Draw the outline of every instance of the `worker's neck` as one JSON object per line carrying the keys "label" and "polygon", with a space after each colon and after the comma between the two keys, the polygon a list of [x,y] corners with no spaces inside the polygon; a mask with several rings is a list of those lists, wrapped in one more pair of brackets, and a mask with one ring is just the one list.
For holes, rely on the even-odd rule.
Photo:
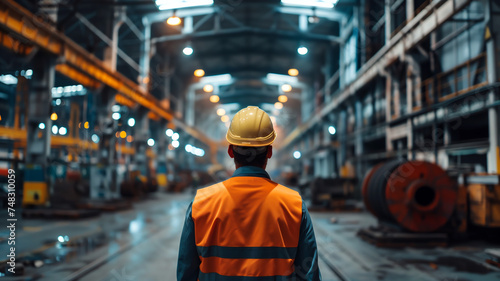
{"label": "worker's neck", "polygon": [[236,164],[235,165],[236,169],[238,169],[242,167],[257,167],[265,170],[265,169],[267,165],[261,166],[252,166],[250,165],[244,166]]}

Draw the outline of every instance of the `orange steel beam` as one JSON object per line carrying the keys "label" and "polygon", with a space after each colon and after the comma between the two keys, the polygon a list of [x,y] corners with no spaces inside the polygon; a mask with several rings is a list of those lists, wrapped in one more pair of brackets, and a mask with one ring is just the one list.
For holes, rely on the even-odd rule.
{"label": "orange steel beam", "polygon": [[83,74],[114,89],[119,93],[133,101],[147,108],[159,116],[169,121],[174,121],[182,127],[187,133],[211,146],[218,145],[203,133],[186,125],[181,120],[176,120],[170,110],[164,108],[156,98],[141,88],[135,83],[119,73],[112,70],[100,60],[85,50],[52,26],[44,22],[26,9],[12,0],[2,0],[0,3],[0,27],[8,31],[12,36],[29,42],[52,54],[60,57],[65,64],[79,71]]}
{"label": "orange steel beam", "polygon": [[135,102],[127,98],[120,94],[116,94],[115,97],[115,101],[120,104],[124,105],[130,108],[134,107],[136,104]]}
{"label": "orange steel beam", "polygon": [[125,145],[116,143],[115,146],[116,151],[120,151],[121,155],[122,154],[132,155],[135,154],[135,148],[133,147],[128,147]]}
{"label": "orange steel beam", "polygon": [[0,31],[0,45],[15,52],[19,54],[26,55],[30,54],[33,49],[33,46],[31,46],[20,41],[15,39],[9,35]]}
{"label": "orange steel beam", "polygon": [[97,88],[102,84],[100,83],[94,79],[89,77],[89,76],[82,73],[82,72],[71,66],[66,64],[57,64],[55,67],[56,71],[77,82],[88,88],[96,89]]}

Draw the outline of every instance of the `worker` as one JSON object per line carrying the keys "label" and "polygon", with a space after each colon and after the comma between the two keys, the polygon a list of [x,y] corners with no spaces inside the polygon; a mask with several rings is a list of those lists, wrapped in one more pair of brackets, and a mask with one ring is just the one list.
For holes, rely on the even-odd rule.
{"label": "worker", "polygon": [[318,253],[311,218],[299,193],[272,181],[265,170],[268,160],[272,155],[272,144],[276,137],[271,119],[263,110],[254,106],[250,106],[237,112],[231,123],[226,136],[229,143],[228,152],[229,156],[234,159],[236,170],[230,179],[198,190],[193,201],[188,208],[181,237],[177,271],[177,281],[260,280],[321,281],[318,265]]}

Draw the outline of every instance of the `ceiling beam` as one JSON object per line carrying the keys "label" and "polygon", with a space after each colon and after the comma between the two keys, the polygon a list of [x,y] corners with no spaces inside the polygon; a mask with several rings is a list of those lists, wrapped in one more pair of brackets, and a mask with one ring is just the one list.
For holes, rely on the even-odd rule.
{"label": "ceiling beam", "polygon": [[[175,11],[175,15],[181,18],[196,16],[200,16],[212,14],[217,13],[218,9],[217,7],[206,7],[202,8],[192,8],[180,9]],[[166,11],[161,11],[145,15],[142,19],[144,25],[150,25],[157,22],[161,22],[165,21],[170,17],[174,15],[174,11],[170,10],[164,10]]]}
{"label": "ceiling beam", "polygon": [[304,7],[289,7],[277,6],[276,11],[283,14],[290,14],[297,15],[314,16],[323,18],[341,23],[342,21],[347,19],[347,15],[338,11],[334,9],[326,9],[316,8],[316,9]]}
{"label": "ceiling beam", "polygon": [[314,41],[327,43],[340,44],[342,43],[342,39],[338,36],[318,34],[296,31],[274,30],[249,27],[242,28],[223,29],[218,31],[213,30],[196,32],[189,34],[180,34],[157,37],[151,39],[152,43],[180,41],[186,41],[207,38],[211,39],[212,38],[229,37],[255,35],[273,37],[273,38],[277,37],[287,39],[309,41]]}
{"label": "ceiling beam", "polygon": [[284,57],[288,58],[299,57],[299,56],[295,51],[283,50],[284,49],[276,50],[260,50],[253,48],[237,48],[230,51],[216,51],[202,52],[198,52],[193,55],[194,58],[205,58],[205,57],[209,58],[225,56],[237,56],[239,55],[244,56],[248,55],[249,56],[267,56],[271,55],[274,57]]}

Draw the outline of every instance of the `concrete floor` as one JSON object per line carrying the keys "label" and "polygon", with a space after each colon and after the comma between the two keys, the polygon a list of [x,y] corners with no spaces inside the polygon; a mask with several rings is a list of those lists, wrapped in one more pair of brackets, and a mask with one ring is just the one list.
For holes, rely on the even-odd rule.
{"label": "concrete floor", "polygon": [[[104,214],[95,218],[73,221],[22,219],[17,234],[17,255],[27,263],[35,264],[41,267],[27,266],[23,277],[1,277],[2,280],[36,280],[45,281],[86,280],[91,281],[174,280],[180,235],[187,206],[192,199],[192,195],[182,194],[171,195],[158,193],[143,201],[135,203],[132,210]],[[448,248],[424,249],[379,249],[356,237],[357,230],[361,227],[376,224],[375,218],[365,213],[340,213],[322,212],[311,214],[313,219],[320,252],[320,267],[324,281],[335,281],[342,280],[335,272],[343,276],[343,280],[389,280],[422,281],[431,280],[452,281],[479,280],[483,281],[500,280],[500,271],[485,264],[483,251],[486,245],[474,242]],[[57,243],[58,236],[68,236],[69,242]],[[335,215],[339,222],[333,225],[329,220]],[[7,243],[1,242],[1,252],[6,251]],[[5,236],[5,230],[0,235]]]}

